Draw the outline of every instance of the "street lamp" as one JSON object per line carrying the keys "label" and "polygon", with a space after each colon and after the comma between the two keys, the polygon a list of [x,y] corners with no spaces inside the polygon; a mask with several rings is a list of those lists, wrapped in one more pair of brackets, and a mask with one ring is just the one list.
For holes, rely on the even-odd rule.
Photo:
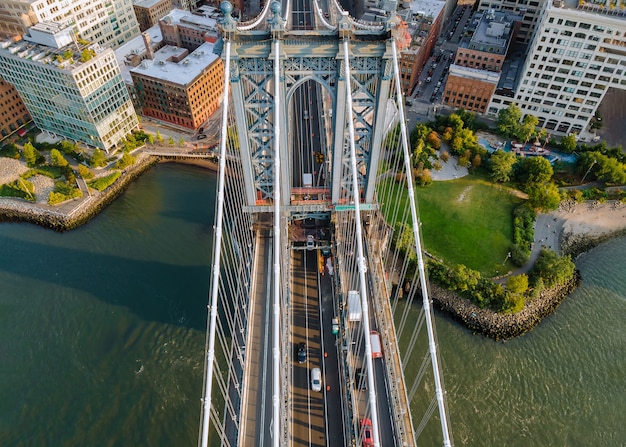
{"label": "street lamp", "polygon": [[595,164],[597,162],[595,158],[592,163],[583,177],[582,181],[581,179],[581,184],[583,184],[586,177],[589,173],[592,168]]}

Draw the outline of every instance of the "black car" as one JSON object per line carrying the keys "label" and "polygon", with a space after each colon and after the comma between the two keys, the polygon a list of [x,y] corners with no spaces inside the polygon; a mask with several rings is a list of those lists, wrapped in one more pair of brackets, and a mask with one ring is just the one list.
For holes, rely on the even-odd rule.
{"label": "black car", "polygon": [[306,344],[301,342],[298,346],[298,350],[297,354],[299,363],[305,363],[306,361],[307,354],[306,349]]}

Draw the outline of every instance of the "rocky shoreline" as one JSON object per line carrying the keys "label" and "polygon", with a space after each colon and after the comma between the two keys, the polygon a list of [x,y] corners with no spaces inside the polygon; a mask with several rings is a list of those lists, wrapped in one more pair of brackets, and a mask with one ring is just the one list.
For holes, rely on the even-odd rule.
{"label": "rocky shoreline", "polygon": [[444,289],[431,282],[430,287],[431,298],[435,307],[439,310],[455,319],[473,332],[493,339],[497,341],[511,339],[522,335],[536,327],[543,319],[553,313],[563,301],[580,284],[580,276],[577,270],[574,278],[563,286],[545,290],[536,298],[532,300],[518,313],[499,313],[486,309],[482,309],[465,298],[452,291]]}

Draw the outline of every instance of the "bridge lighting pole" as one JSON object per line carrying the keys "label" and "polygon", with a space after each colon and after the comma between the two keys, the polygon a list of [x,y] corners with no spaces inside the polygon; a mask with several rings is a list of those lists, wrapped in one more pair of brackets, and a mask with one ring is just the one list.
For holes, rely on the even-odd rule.
{"label": "bridge lighting pole", "polygon": [[422,251],[418,218],[410,159],[408,148],[408,142],[406,124],[404,120],[404,108],[401,100],[403,96],[400,87],[401,85],[399,77],[398,57],[395,39],[392,39],[392,45],[396,92],[399,107],[402,141],[404,152],[405,167],[413,226],[413,232],[416,252],[418,260],[418,267],[422,292],[423,301],[423,305],[429,340],[429,347],[434,375],[436,396],[439,410],[443,437],[444,447],[451,447],[451,442],[448,425],[448,419],[446,411],[445,398],[439,366],[437,347],[434,330],[434,322],[433,313],[428,292]]}

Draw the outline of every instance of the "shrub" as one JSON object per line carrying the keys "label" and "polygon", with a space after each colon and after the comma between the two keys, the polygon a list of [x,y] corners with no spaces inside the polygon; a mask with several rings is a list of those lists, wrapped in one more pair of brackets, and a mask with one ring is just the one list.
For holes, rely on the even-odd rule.
{"label": "shrub", "polygon": [[82,164],[81,163],[78,167],[78,171],[80,175],[83,179],[89,179],[93,177],[94,175],[88,167]]}
{"label": "shrub", "polygon": [[121,172],[117,171],[111,174],[106,176],[100,177],[89,182],[88,183],[89,186],[99,191],[103,191],[104,190],[111,185],[121,176]]}
{"label": "shrub", "polygon": [[115,166],[118,169],[123,169],[134,164],[137,158],[133,156],[127,151],[126,150],[120,160],[119,159]]}
{"label": "shrub", "polygon": [[8,158],[19,159],[21,155],[16,145],[12,143],[10,143],[0,148],[0,157],[4,157]]}
{"label": "shrub", "polygon": [[93,154],[89,161],[90,166],[96,168],[104,166],[106,163],[106,156],[104,152],[100,149],[95,149]]}

